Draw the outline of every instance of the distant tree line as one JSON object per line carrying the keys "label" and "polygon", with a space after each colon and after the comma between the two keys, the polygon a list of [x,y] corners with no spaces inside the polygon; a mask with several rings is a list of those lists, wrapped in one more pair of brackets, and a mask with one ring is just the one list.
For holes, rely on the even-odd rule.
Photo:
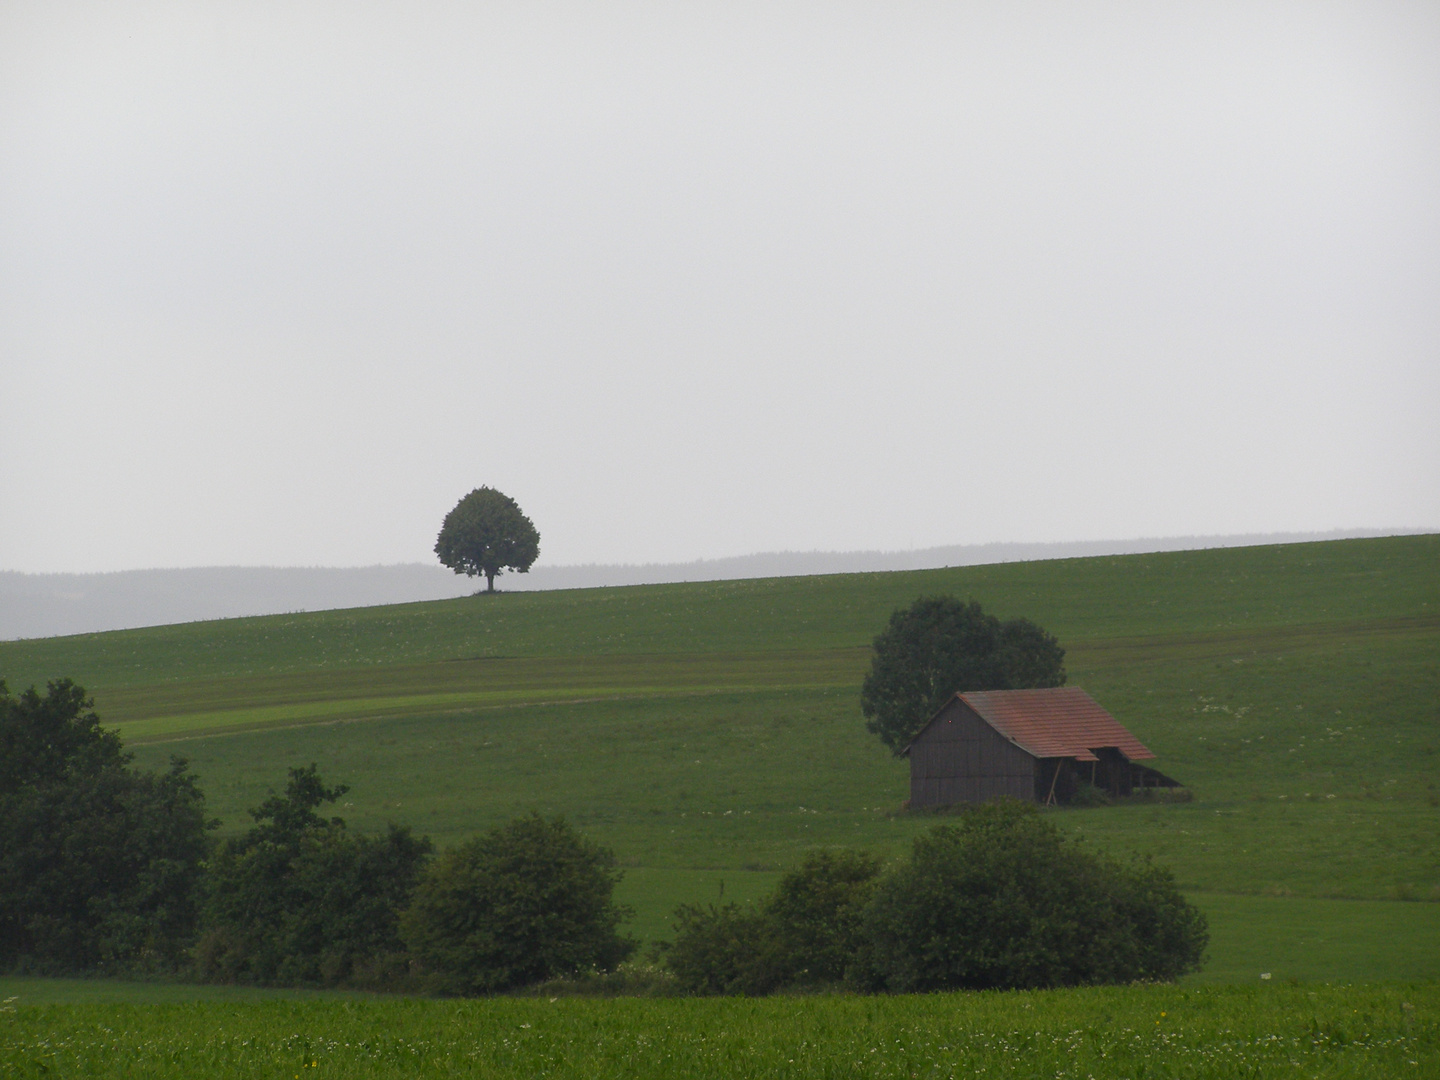
{"label": "distant tree line", "polygon": [[[369,988],[452,995],[510,992],[551,980],[610,979],[610,990],[640,985],[614,973],[639,944],[620,931],[629,913],[612,899],[620,875],[613,853],[579,835],[561,818],[522,817],[436,855],[429,840],[395,824],[379,836],[357,835],[321,811],[348,789],[325,784],[314,765],[291,769],[285,789],[254,808],[249,830],[217,843],[201,790],[181,758],[159,775],[134,768],[117,735],[102,728],[82,688],[64,679],[14,697],[0,680],[0,972],[146,974],[260,985]],[[1119,863],[1066,840],[1032,808],[1015,804],[977,808],[917,839],[909,858],[889,868],[870,855],[844,850],[813,853],[758,907],[688,905],[676,911],[676,935],[648,989],[691,994],[758,994],[807,986],[902,992],[958,987],[1051,986],[1173,978],[1197,968],[1206,942],[1205,921],[1181,896],[1168,872],[1145,863]]]}

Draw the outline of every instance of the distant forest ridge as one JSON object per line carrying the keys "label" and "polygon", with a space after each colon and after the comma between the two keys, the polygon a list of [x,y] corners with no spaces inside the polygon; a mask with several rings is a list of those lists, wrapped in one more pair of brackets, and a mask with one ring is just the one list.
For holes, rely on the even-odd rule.
{"label": "distant forest ridge", "polygon": [[[483,587],[483,580],[458,576],[441,566],[416,563],[350,568],[221,567],[141,570],[83,574],[29,574],[0,570],[0,640],[54,636],[224,618],[358,607],[458,597]],[[1180,537],[1050,543],[998,543],[942,546],[909,551],[775,552],[671,564],[537,566],[527,574],[506,574],[496,581],[502,591],[528,591],[827,574],[897,571],[1049,559],[1261,545],[1428,533],[1436,530],[1416,528]]]}

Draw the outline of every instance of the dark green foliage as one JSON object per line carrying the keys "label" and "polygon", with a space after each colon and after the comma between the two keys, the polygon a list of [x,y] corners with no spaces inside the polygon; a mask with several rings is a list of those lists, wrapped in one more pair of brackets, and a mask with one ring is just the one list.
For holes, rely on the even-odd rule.
{"label": "dark green foliage", "polygon": [[1182,898],[1169,872],[1145,863],[1126,864],[1090,853],[1064,837],[1030,805],[1006,802],[972,808],[957,825],[940,826],[915,840],[911,858],[882,881],[865,915],[871,948],[868,981],[874,988],[905,992],[971,988],[1030,988],[1171,979],[1198,969],[1208,937],[1204,917]]}
{"label": "dark green foliage", "polygon": [[962,602],[950,595],[918,598],[910,607],[894,611],[886,628],[874,640],[872,666],[862,685],[861,702],[868,728],[897,754],[952,694],[970,691],[1055,687],[1065,683],[1064,652],[1055,638],[1026,618],[1004,622],[986,613],[976,601]]}
{"label": "dark green foliage", "polygon": [[1018,618],[1000,623],[1000,638],[996,658],[996,665],[1005,685],[989,689],[1023,689],[1056,687],[1064,684],[1066,675],[1063,664],[1065,652],[1055,637],[1028,619]]}
{"label": "dark green foliage", "polygon": [[103,731],[83,689],[69,680],[51,681],[43,698],[32,688],[13,699],[0,679],[0,967],[52,972],[173,970],[193,938],[196,915],[195,896],[203,862],[209,847],[203,797],[182,759],[172,759],[169,770],[159,775],[133,770],[116,734]]}
{"label": "dark green foliage", "polygon": [[336,801],[348,788],[326,788],[314,766],[292,769],[286,791],[251,811],[257,823],[245,836],[225,842],[212,862],[204,915],[205,932],[196,951],[199,974],[209,980],[280,985],[376,985],[385,982],[389,969],[400,965],[397,919],[432,848],[427,838],[414,838],[409,829],[392,825],[383,837],[350,836],[341,818],[323,819],[316,811],[322,803]]}
{"label": "dark green foliage", "polygon": [[1170,873],[1146,863],[1126,864],[1092,854],[1065,838],[1029,804],[986,805],[966,812],[958,826],[942,826],[916,840],[911,860],[884,876],[876,859],[858,852],[816,852],[780,881],[774,893],[759,907],[686,905],[676,910],[676,938],[665,959],[681,988],[690,993],[763,995],[781,989],[846,984],[860,989],[914,992],[951,989],[1028,988],[1171,979],[1197,969],[1207,940],[1204,918],[1178,893]]}
{"label": "dark green foliage", "polygon": [[494,592],[493,579],[505,568],[524,574],[533,564],[539,553],[539,532],[514,500],[495,489],[482,486],[465,495],[445,518],[434,549],[441,563],[459,573],[471,575],[484,574],[487,580],[487,592]]}
{"label": "dark green foliage", "polygon": [[83,688],[66,678],[49,682],[45,697],[41,697],[33,686],[13,699],[4,680],[0,678],[0,796],[10,795],[31,787],[64,780],[68,776],[93,774],[105,769],[122,766],[129,762],[117,733],[104,731]]}
{"label": "dark green foliage", "polygon": [[785,984],[786,969],[773,928],[762,911],[732,903],[721,905],[681,905],[675,912],[676,939],[665,955],[666,966],[674,974],[681,989],[689,994],[712,995],[736,994],[761,995],[772,992]]}
{"label": "dark green foliage", "polygon": [[864,912],[880,878],[881,862],[867,853],[842,849],[809,853],[799,867],[783,876],[763,909],[778,944],[787,985],[822,985],[842,983],[865,946]]}
{"label": "dark green foliage", "polygon": [[676,939],[666,955],[666,963],[683,989],[696,994],[764,994],[788,987],[810,987],[840,984],[865,948],[864,912],[880,874],[880,861],[865,853],[843,850],[810,852],[799,867],[783,876],[772,895],[757,909],[734,905],[685,905],[676,910]]}
{"label": "dark green foliage", "polygon": [[415,968],[433,989],[446,994],[474,995],[511,990],[559,976],[614,967],[631,954],[637,944],[617,931],[627,912],[613,903],[612,892],[619,878],[613,853],[577,835],[562,818],[547,819],[532,813],[443,853],[421,880],[401,923],[401,932]]}
{"label": "dark green foliage", "polygon": [[340,829],[344,827],[344,820],[337,817],[325,820],[316,812],[322,804],[335,802],[350,790],[348,785],[341,784],[331,788],[325,787],[318,774],[317,766],[313,762],[309,767],[291,768],[284,795],[272,794],[257,807],[250,811],[250,815],[257,823],[247,840],[253,847],[266,842],[281,845],[292,845],[311,832],[329,827]]}

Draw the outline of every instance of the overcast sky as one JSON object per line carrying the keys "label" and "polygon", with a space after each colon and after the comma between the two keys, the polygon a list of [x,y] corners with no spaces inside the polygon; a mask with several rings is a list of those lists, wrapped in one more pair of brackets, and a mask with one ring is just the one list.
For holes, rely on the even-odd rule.
{"label": "overcast sky", "polygon": [[485,483],[516,497],[542,532],[542,563],[673,561],[772,550],[907,548],[947,544],[1440,524],[1440,3],[1407,3],[745,2],[21,3],[0,0],[0,568],[42,572],[209,565],[350,565],[428,560],[442,517],[463,493]]}

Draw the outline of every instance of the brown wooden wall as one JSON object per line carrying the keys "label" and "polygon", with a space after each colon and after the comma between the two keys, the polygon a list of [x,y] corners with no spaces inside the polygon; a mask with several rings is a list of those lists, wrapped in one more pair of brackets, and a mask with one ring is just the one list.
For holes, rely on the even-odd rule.
{"label": "brown wooden wall", "polygon": [[1030,754],[1009,742],[960,701],[954,699],[943,712],[910,746],[911,786],[910,806],[918,808],[968,802],[982,802],[1003,796],[1033,801],[1036,787],[1036,761]]}

